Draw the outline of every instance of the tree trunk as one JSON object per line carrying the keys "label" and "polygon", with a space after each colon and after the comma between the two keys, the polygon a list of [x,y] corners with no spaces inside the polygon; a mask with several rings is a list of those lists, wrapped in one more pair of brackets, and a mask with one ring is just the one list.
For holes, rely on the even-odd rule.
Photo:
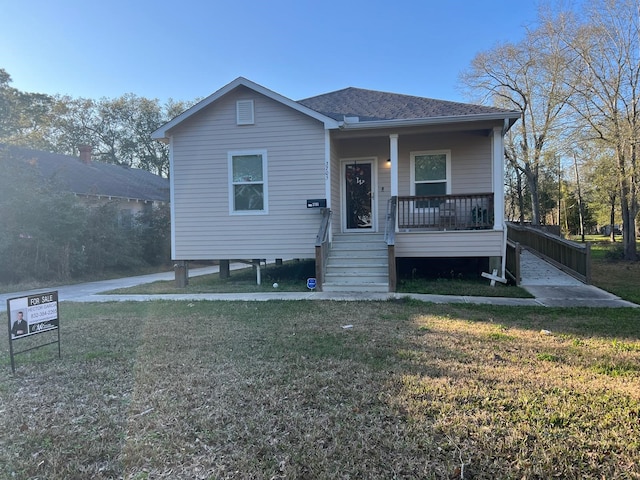
{"label": "tree trunk", "polygon": [[525,164],[524,169],[525,177],[526,175],[527,184],[530,190],[531,203],[532,213],[532,217],[531,221],[532,225],[540,225],[540,212],[539,199],[538,180],[538,176],[537,169],[532,170],[529,164]]}
{"label": "tree trunk", "polygon": [[615,235],[614,227],[615,225],[615,202],[616,196],[612,194],[611,198],[610,223],[610,238],[611,242],[616,242]]}
{"label": "tree trunk", "polygon": [[623,238],[624,260],[633,261],[637,260],[637,253],[635,229],[635,216],[637,212],[637,208],[634,204],[633,185],[633,180],[630,174],[626,173],[626,165],[624,152],[618,151],[617,155],[617,159],[619,174],[620,196],[620,201],[623,225]]}
{"label": "tree trunk", "polygon": [[579,212],[580,226],[580,231],[582,243],[586,242],[585,241],[584,214],[584,207],[582,199],[582,195],[580,183],[579,171],[577,161],[577,159],[574,154],[574,164],[576,179],[577,191]]}
{"label": "tree trunk", "polygon": [[534,180],[527,177],[529,186],[532,205],[532,225],[540,225],[540,216],[539,195],[537,179]]}
{"label": "tree trunk", "polygon": [[524,209],[525,208],[521,172],[516,168],[517,182],[518,203],[519,211],[519,221],[521,225],[524,225],[525,218]]}

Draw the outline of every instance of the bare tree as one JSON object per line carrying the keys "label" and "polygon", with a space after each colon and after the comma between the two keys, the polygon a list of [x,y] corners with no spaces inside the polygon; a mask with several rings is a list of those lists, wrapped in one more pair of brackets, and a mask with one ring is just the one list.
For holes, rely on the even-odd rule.
{"label": "bare tree", "polygon": [[523,41],[515,44],[509,43],[498,45],[489,51],[480,53],[473,59],[470,69],[461,75],[461,80],[471,95],[483,102],[490,102],[499,107],[514,109],[522,113],[521,121],[515,124],[505,142],[505,150],[508,161],[525,176],[532,205],[532,224],[540,224],[540,177],[545,149],[560,137],[564,111],[571,91],[566,78],[568,58],[568,49],[548,35],[553,27],[548,21],[539,27],[528,32]]}
{"label": "bare tree", "polygon": [[640,0],[592,0],[585,18],[564,23],[556,22],[553,33],[576,57],[569,65],[571,77],[570,81],[575,90],[570,101],[574,111],[588,126],[592,137],[610,151],[615,159],[615,164],[623,226],[624,259],[631,260],[637,259],[636,236],[636,220],[639,210],[639,190],[640,174],[637,161],[640,124]]}
{"label": "bare tree", "polygon": [[612,155],[607,151],[599,151],[592,149],[585,158],[586,173],[585,178],[592,191],[593,202],[595,207],[599,213],[598,217],[600,225],[609,225],[609,235],[612,242],[616,242],[616,216],[619,209],[615,207],[618,205],[618,185],[616,169],[616,162]]}

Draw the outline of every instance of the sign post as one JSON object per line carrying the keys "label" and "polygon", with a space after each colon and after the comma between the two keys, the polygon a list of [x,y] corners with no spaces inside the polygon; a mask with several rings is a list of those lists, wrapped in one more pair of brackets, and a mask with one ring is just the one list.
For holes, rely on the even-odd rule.
{"label": "sign post", "polygon": [[[58,357],[61,358],[58,300],[58,291],[53,291],[24,297],[20,297],[7,300],[8,327],[10,354],[12,373],[15,373],[15,355],[48,345],[58,343]],[[14,351],[14,342],[19,341],[27,337],[52,330],[57,330],[57,340],[39,345],[20,351]]]}

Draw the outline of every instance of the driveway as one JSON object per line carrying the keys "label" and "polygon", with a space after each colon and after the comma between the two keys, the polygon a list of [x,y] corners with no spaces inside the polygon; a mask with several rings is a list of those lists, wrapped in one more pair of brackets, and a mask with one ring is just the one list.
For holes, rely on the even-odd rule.
{"label": "driveway", "polygon": [[[152,283],[158,281],[169,281],[175,278],[174,271],[130,277],[76,284],[70,285],[54,286],[50,287],[4,294],[0,294],[0,311],[6,311],[6,303],[7,299],[19,297],[23,297],[50,291],[58,291],[58,301],[77,301],[81,299],[86,299],[104,292],[116,289],[127,288],[143,284]],[[211,266],[202,268],[190,269],[189,276],[192,277],[219,272],[219,266]]]}

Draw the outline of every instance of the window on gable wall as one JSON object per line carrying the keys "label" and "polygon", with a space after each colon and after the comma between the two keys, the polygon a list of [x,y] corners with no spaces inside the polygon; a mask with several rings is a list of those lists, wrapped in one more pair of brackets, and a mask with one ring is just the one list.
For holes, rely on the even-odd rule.
{"label": "window on gable wall", "polygon": [[267,213],[267,177],[266,173],[267,157],[266,151],[247,151],[245,152],[229,152],[229,159],[230,189],[230,212],[237,214]]}
{"label": "window on gable wall", "polygon": [[[411,195],[420,196],[445,196],[451,192],[450,183],[450,151],[429,151],[425,152],[411,152]],[[431,206],[427,200],[415,206],[425,207]]]}

